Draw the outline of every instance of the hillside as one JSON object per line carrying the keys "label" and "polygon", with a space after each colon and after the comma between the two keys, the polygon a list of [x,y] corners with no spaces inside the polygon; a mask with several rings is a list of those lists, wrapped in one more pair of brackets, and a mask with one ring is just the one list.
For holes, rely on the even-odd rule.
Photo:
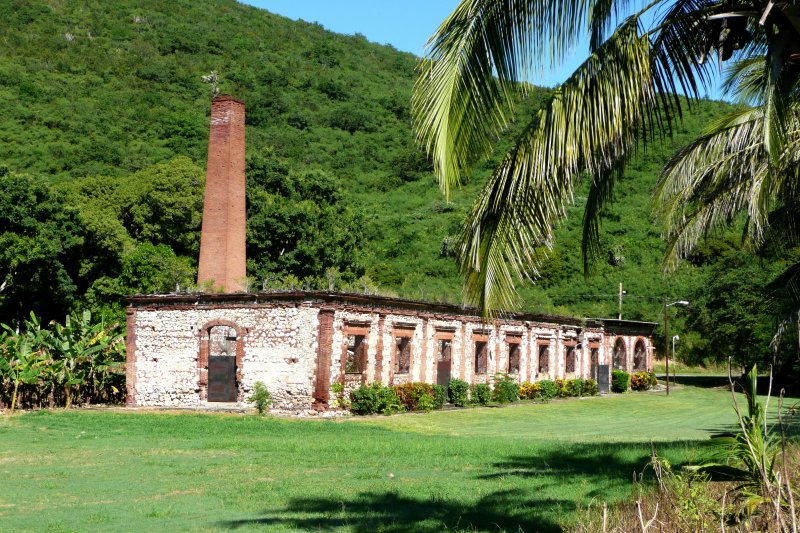
{"label": "hillside", "polygon": [[[38,215],[35,239],[8,214],[0,223],[9,244],[0,256],[0,272],[12,287],[0,293],[0,321],[22,316],[31,308],[52,317],[78,305],[117,309],[124,293],[185,289],[194,277],[207,138],[210,88],[200,78],[214,69],[221,77],[221,91],[246,100],[249,203],[248,269],[254,288],[300,284],[354,289],[371,288],[401,296],[459,303],[461,281],[446,247],[495,161],[491,160],[476,169],[475,180],[447,202],[437,190],[426,159],[414,147],[408,107],[417,58],[354,36],[335,35],[314,24],[297,22],[228,0],[128,0],[67,2],[39,0],[14,0],[0,4],[0,96],[6,104],[0,118],[0,175],[16,176],[4,185],[3,193],[17,204],[33,201],[21,192],[44,186],[40,194],[62,208]],[[619,282],[627,289],[624,317],[660,321],[661,305],[649,297],[692,297],[702,288],[721,252],[685,266],[672,276],[663,277],[660,265],[663,243],[650,215],[649,194],[663,160],[727,108],[720,103],[703,102],[689,114],[675,137],[641,152],[630,167],[603,224],[603,243],[607,258],[599,262],[594,275],[584,280],[579,245],[582,198],[579,193],[539,285],[523,287],[524,307],[531,311],[590,316],[615,315]],[[531,94],[524,108],[531,113],[548,93],[542,89]],[[63,236],[50,228],[57,217],[72,220]],[[40,256],[58,258],[54,265],[41,266]],[[48,248],[55,241],[73,245]]]}

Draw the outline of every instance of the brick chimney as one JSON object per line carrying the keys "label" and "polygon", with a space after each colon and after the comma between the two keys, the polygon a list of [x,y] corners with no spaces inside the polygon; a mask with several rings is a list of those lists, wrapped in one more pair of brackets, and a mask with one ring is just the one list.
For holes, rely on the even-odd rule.
{"label": "brick chimney", "polygon": [[219,95],[212,100],[209,144],[198,274],[198,285],[210,285],[225,292],[241,292],[245,290],[246,267],[245,235],[246,231],[245,175],[245,103],[226,95]]}

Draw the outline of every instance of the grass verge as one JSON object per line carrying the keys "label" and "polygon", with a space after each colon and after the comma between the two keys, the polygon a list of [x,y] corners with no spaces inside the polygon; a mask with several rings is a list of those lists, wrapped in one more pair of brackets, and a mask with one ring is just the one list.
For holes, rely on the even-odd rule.
{"label": "grass verge", "polygon": [[620,500],[630,495],[630,479],[648,461],[651,440],[674,465],[699,460],[708,453],[703,444],[712,433],[731,429],[734,421],[728,392],[686,387],[665,398],[662,394],[642,393],[568,401],[376,418],[341,420],[286,420],[251,416],[93,411],[41,412],[0,419],[0,475],[4,489],[0,494],[0,529],[23,531],[85,531],[272,530],[423,531],[460,530],[555,531],[573,519],[579,502]]}

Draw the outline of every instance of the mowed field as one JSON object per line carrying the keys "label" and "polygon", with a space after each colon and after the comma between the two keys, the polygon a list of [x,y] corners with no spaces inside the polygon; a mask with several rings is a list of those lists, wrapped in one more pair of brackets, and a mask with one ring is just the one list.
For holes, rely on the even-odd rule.
{"label": "mowed field", "polygon": [[293,420],[241,415],[110,410],[47,411],[0,417],[0,531],[185,531],[233,530],[460,531],[557,531],[575,519],[576,506],[628,498],[632,493],[631,478],[647,464],[652,445],[675,465],[707,458],[710,435],[732,429],[735,421],[729,391],[684,387],[665,397],[663,393],[637,393],[496,408],[491,407],[383,417],[330,420]]}

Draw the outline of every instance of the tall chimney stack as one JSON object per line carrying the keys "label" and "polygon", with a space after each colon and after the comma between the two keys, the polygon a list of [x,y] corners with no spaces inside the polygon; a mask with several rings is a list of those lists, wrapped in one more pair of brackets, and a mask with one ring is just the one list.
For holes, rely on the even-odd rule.
{"label": "tall chimney stack", "polygon": [[245,127],[244,123],[245,107],[244,102],[226,95],[220,95],[212,99],[210,131],[198,275],[198,285],[210,285],[216,289],[222,288],[226,293],[245,291],[246,265],[245,235],[246,230],[245,175]]}

